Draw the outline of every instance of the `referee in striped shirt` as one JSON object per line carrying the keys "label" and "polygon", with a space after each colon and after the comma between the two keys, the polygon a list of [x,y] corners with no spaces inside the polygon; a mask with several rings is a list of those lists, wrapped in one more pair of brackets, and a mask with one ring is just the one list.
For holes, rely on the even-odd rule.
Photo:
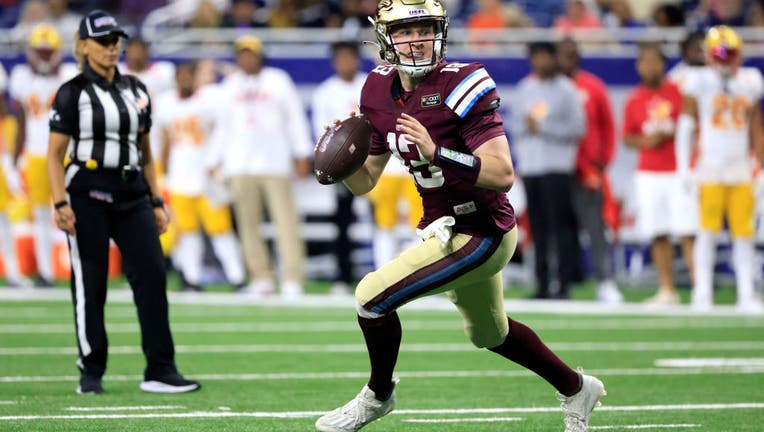
{"label": "referee in striped shirt", "polygon": [[[142,333],[142,346],[147,362],[141,389],[148,392],[173,393],[192,391],[201,387],[198,382],[185,379],[178,373],[174,360],[174,346],[169,326],[165,266],[158,235],[166,230],[168,219],[158,189],[149,141],[151,122],[151,104],[145,85],[135,78],[121,75],[116,67],[121,50],[121,38],[127,36],[113,17],[101,11],[93,11],[81,20],[75,43],[75,55],[80,62],[82,73],[61,86],[56,95],[50,116],[50,133],[47,164],[55,205],[55,221],[59,228],[67,232],[72,269],[71,281],[81,377],[77,393],[103,393],[101,381],[106,368],[107,354],[107,338],[104,325],[104,304],[106,299],[109,239],[113,239],[121,251],[126,275],[133,291]],[[68,147],[71,163],[64,165]]]}

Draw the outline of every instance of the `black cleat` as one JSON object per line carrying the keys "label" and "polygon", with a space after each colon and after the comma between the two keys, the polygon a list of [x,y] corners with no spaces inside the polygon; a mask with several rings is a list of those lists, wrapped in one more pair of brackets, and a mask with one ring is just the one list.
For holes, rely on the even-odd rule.
{"label": "black cleat", "polygon": [[38,288],[53,288],[56,286],[55,281],[39,276],[38,277],[34,279],[34,286]]}
{"label": "black cleat", "polygon": [[183,292],[202,292],[203,288],[199,285],[187,283],[181,287],[180,291]]}
{"label": "black cleat", "polygon": [[80,383],[76,390],[78,394],[100,394],[105,393],[101,383],[101,379],[99,378],[87,376],[82,376],[80,379]]}

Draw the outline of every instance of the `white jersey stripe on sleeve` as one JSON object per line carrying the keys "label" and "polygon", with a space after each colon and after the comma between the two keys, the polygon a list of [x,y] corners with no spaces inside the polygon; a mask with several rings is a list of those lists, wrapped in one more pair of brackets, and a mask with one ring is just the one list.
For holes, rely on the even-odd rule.
{"label": "white jersey stripe on sleeve", "polygon": [[490,77],[478,83],[453,111],[461,117],[465,117],[474,104],[486,93],[496,87],[495,82]]}
{"label": "white jersey stripe on sleeve", "polygon": [[446,99],[446,103],[453,111],[456,106],[475,84],[489,75],[484,68],[480,68],[463,79],[453,90]]}

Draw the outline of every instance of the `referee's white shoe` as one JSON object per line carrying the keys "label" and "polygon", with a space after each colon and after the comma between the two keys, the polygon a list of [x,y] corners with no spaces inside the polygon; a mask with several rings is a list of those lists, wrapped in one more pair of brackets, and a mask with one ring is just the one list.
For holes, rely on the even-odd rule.
{"label": "referee's white shoe", "polygon": [[180,393],[191,392],[199,389],[202,385],[197,381],[186,379],[178,373],[174,373],[144,381],[140,385],[140,389],[145,392],[156,393]]}

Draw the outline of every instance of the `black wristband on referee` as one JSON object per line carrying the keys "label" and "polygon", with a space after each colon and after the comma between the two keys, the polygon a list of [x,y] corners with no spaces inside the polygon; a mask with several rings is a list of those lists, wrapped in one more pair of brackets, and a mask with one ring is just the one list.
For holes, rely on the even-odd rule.
{"label": "black wristband on referee", "polygon": [[69,206],[69,202],[66,200],[62,200],[55,203],[54,204],[54,209],[57,210],[58,210],[64,207]]}
{"label": "black wristband on referee", "polygon": [[441,168],[446,176],[452,176],[474,185],[477,181],[481,166],[481,161],[479,157],[438,146],[432,159],[430,164]]}
{"label": "black wristband on referee", "polygon": [[150,199],[150,202],[153,208],[163,208],[164,206],[164,202],[162,198],[157,196]]}

